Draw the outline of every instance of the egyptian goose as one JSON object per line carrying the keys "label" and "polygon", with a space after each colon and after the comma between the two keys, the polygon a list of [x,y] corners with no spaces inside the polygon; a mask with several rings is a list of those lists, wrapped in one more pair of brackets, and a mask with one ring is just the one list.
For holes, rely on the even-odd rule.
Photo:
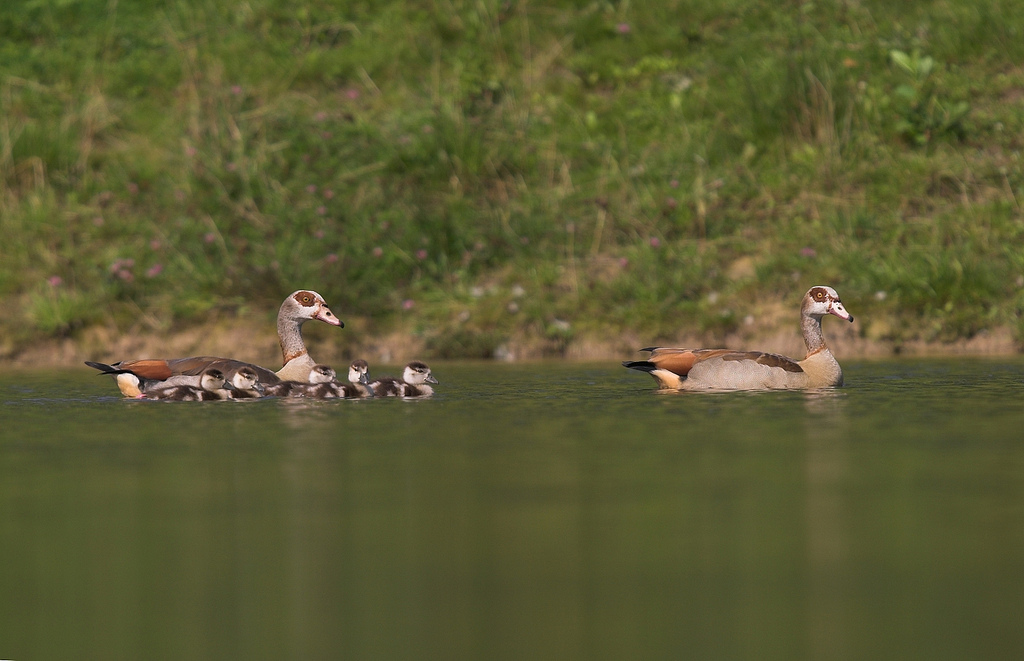
{"label": "egyptian goose", "polygon": [[[176,387],[181,387],[197,389],[202,388],[202,382],[206,373],[194,375],[176,375],[164,380],[147,379],[130,370],[117,368],[101,363],[86,361],[87,366],[100,370],[101,375],[109,374],[114,376],[119,388],[126,397],[139,398],[156,389],[165,390]],[[232,390],[231,399],[259,398],[263,396],[263,386],[259,381],[258,373],[251,366],[241,366],[231,377]]]}
{"label": "egyptian goose", "polygon": [[335,378],[335,373],[333,369],[324,365],[314,365],[304,380],[287,380],[265,386],[264,391],[265,396],[280,397],[300,397],[305,395],[308,388],[316,384],[329,382]]}
{"label": "egyptian goose", "polygon": [[[302,338],[301,327],[308,320],[315,319],[334,326],[343,327],[344,323],[333,314],[322,297],[318,293],[308,290],[298,290],[285,299],[279,310],[277,324],[279,338],[283,359],[283,367],[276,373],[260,366],[232,359],[208,356],[171,359],[146,359],[117,362],[107,368],[129,372],[144,380],[164,381],[176,376],[198,376],[207,368],[221,369],[230,380],[240,368],[249,367],[256,371],[259,382],[265,385],[277,383],[282,380],[307,381],[310,369],[316,364],[309,355]],[[130,379],[125,378],[116,380],[124,396],[133,397]],[[86,362],[92,367],[103,364]]]}
{"label": "egyptian goose", "polygon": [[259,380],[258,374],[255,370],[248,366],[244,366],[235,372],[231,380],[233,388],[231,395],[231,399],[252,399],[264,397],[265,388]]}
{"label": "egyptian goose", "polygon": [[278,397],[301,396],[301,389],[310,384],[296,381],[280,381],[276,383],[270,384],[264,386],[264,396],[269,397]]}
{"label": "egyptian goose", "polygon": [[[357,359],[350,363],[348,377],[350,383],[367,385],[370,383],[369,376],[369,367],[367,361],[362,359]],[[372,391],[369,392],[372,396]]]}
{"label": "egyptian goose", "polygon": [[215,368],[207,368],[200,376],[200,386],[184,385],[179,385],[164,387],[149,387],[142,397],[146,399],[180,401],[203,401],[224,400],[233,398],[234,387],[231,382],[226,380],[224,373]]}
{"label": "egyptian goose", "polygon": [[373,397],[374,393],[368,386],[368,366],[365,360],[356,360],[350,365],[349,372],[350,385],[339,383],[334,369],[326,365],[316,365],[311,369],[306,382],[283,381],[265,387],[265,395],[280,397],[341,398],[358,398]]}
{"label": "egyptian goose", "polygon": [[310,371],[310,383],[298,385],[292,394],[315,399],[356,398],[365,397],[368,390],[364,385],[361,390],[357,389],[354,385],[341,383],[336,380],[336,373],[334,369],[325,365],[317,365]]}
{"label": "egyptian goose", "polygon": [[823,317],[830,314],[851,322],[855,320],[845,309],[836,291],[828,286],[814,286],[803,297],[801,308],[801,326],[807,350],[806,358],[799,361],[779,355],[754,351],[736,351],[725,349],[646,348],[652,355],[645,361],[626,361],[622,364],[628,368],[650,373],[661,389],[690,390],[729,390],[792,389],[838,387],[843,385],[843,372],[823,339],[821,323]]}
{"label": "egyptian goose", "polygon": [[425,397],[433,394],[433,388],[429,384],[438,384],[436,378],[432,376],[430,368],[424,363],[419,361],[413,361],[406,365],[403,371],[403,377],[399,379],[394,377],[383,377],[372,382],[369,386],[377,397],[395,396],[400,397]]}
{"label": "egyptian goose", "polygon": [[[317,374],[322,373],[321,368],[326,366],[315,365],[309,372],[305,378],[301,380],[284,380],[264,386],[264,395],[272,397],[299,397],[303,396],[306,388],[318,382],[317,378]],[[330,371],[332,380],[334,377],[334,370],[328,367]]]}
{"label": "egyptian goose", "polygon": [[361,359],[357,359],[350,364],[348,374],[349,384],[345,384],[344,387],[346,393],[345,398],[363,398],[374,397],[374,392],[369,386],[369,369],[367,361]]}
{"label": "egyptian goose", "polygon": [[338,375],[334,368],[327,365],[315,365],[309,372],[309,384],[302,384],[291,382],[282,382],[271,387],[275,393],[279,393],[283,396],[302,397],[308,397],[314,399],[360,399],[366,397],[374,397],[374,392],[367,385],[369,368],[366,360],[357,360],[348,367],[348,378],[353,383],[343,384],[338,382]]}

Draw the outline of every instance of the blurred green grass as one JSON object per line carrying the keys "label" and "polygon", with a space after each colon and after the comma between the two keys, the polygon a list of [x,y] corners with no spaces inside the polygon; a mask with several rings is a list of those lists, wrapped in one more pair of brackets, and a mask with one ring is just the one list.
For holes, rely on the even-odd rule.
{"label": "blurred green grass", "polygon": [[200,321],[214,309],[275,309],[283,295],[302,286],[319,290],[343,318],[364,317],[363,333],[381,333],[410,324],[436,356],[487,356],[512,333],[529,332],[563,346],[571,337],[637,332],[652,339],[685,332],[728,333],[756,300],[795,302],[810,284],[832,284],[876,339],[946,341],[1001,327],[1024,338],[1024,164],[1024,4],[997,0],[903,3],[725,2],[325,1],[287,0],[213,1],[9,0],[0,11],[0,291],[6,312],[0,323],[9,352],[41,336],[72,337],[95,323],[129,327],[142,309],[169,330]]}

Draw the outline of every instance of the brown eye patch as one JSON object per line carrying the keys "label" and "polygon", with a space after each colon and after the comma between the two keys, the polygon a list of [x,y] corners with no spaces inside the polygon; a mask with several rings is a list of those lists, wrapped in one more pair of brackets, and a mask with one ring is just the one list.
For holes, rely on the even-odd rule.
{"label": "brown eye patch", "polygon": [[310,306],[314,305],[315,301],[314,297],[311,293],[307,292],[300,292],[294,295],[297,302],[304,306]]}

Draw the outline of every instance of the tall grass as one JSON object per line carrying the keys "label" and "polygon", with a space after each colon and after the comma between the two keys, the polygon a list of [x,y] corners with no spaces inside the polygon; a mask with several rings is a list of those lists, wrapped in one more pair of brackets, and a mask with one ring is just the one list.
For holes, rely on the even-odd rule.
{"label": "tall grass", "polygon": [[759,297],[795,299],[810,283],[831,282],[850,303],[886,320],[886,337],[946,340],[1005,325],[1023,333],[1024,267],[1020,254],[1024,184],[1020,137],[1024,132],[1024,11],[1015,3],[986,0],[906,6],[900,3],[638,2],[550,3],[479,1],[337,3],[275,0],[143,3],[79,0],[59,5],[13,0],[0,11],[0,290],[8,313],[0,322],[13,347],[37,335],[67,336],[98,322],[131,325],[141,313],[162,329],[200,320],[216,307],[273,308],[284,292],[314,286],[347,316],[366,316],[368,333],[406,324],[411,315],[437,355],[487,355],[514,332],[530,332],[561,346],[576,333],[722,334],[735,329],[748,302]]}

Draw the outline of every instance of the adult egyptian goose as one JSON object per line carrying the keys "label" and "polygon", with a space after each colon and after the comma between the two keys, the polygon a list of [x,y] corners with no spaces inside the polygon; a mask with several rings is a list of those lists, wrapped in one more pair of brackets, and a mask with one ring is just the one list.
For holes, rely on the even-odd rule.
{"label": "adult egyptian goose", "polygon": [[[125,397],[140,398],[155,390],[166,390],[177,387],[201,389],[208,370],[196,375],[176,375],[164,380],[147,379],[128,369],[121,369],[101,363],[86,361],[87,366],[100,370],[101,375],[112,374]],[[264,387],[259,381],[258,373],[252,367],[242,366],[236,370],[230,379],[232,399],[261,398]],[[219,373],[223,372],[214,368]]]}
{"label": "adult egyptian goose", "polygon": [[310,372],[316,363],[309,355],[302,338],[301,327],[307,320],[314,319],[339,327],[344,327],[344,323],[333,314],[322,297],[314,291],[297,291],[284,301],[279,311],[277,324],[280,344],[283,358],[283,367],[275,373],[280,380],[308,380]]}
{"label": "adult egyptian goose", "polygon": [[233,398],[234,386],[218,368],[207,368],[200,376],[200,383],[199,387],[188,385],[180,385],[164,387],[149,387],[142,397],[146,399],[178,401],[203,401],[224,400]]}
{"label": "adult egyptian goose", "polygon": [[[283,367],[276,372],[253,364],[231,359],[209,356],[169,359],[148,359],[121,361],[105,367],[131,373],[142,379],[157,381],[164,381],[176,376],[198,376],[207,368],[221,369],[230,381],[240,368],[249,367],[256,371],[259,382],[265,385],[277,383],[282,380],[307,381],[310,369],[316,364],[309,355],[302,338],[301,327],[308,320],[315,319],[334,326],[343,327],[344,323],[333,314],[322,297],[318,293],[308,290],[298,290],[285,299],[279,310],[277,324],[279,338],[283,359]],[[132,397],[130,379],[118,379],[117,383],[125,396]],[[91,366],[102,365],[87,363]]]}
{"label": "adult egyptian goose", "polygon": [[726,349],[647,348],[641,350],[652,352],[647,360],[622,362],[625,367],[649,373],[658,382],[660,389],[691,390],[730,390],[793,389],[839,387],[843,385],[843,371],[823,339],[821,321],[823,317],[830,314],[851,322],[855,320],[845,309],[836,291],[828,286],[814,286],[805,294],[801,306],[801,326],[807,350],[805,358],[799,361],[781,355],[752,351],[737,351]]}
{"label": "adult egyptian goose", "polygon": [[419,361],[413,361],[406,365],[401,379],[387,376],[371,382],[369,386],[377,397],[387,397],[391,396],[404,397],[425,397],[433,394],[433,388],[429,384],[438,384],[437,379],[432,376],[430,368],[424,363]]}

